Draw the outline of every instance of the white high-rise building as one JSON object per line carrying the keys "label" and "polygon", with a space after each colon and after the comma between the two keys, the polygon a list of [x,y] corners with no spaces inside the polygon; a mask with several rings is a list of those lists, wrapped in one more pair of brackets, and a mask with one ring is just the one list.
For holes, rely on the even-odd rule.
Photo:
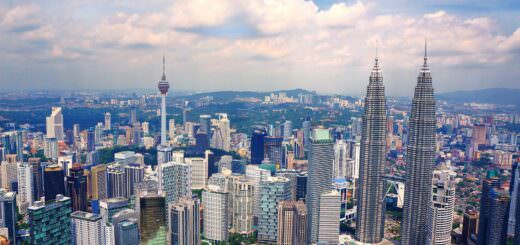
{"label": "white high-rise building", "polygon": [[0,166],[0,177],[1,184],[4,189],[13,191],[12,188],[12,183],[17,181],[18,169],[18,163],[16,162],[10,162],[4,161]]}
{"label": "white high-rise building", "polygon": [[229,198],[229,194],[217,186],[209,185],[207,189],[203,191],[202,196],[202,200],[204,208],[203,218],[204,222],[204,237],[209,240],[214,241],[227,241],[229,236],[228,227],[229,222],[228,220],[229,216],[228,212]]}
{"label": "white high-rise building", "polygon": [[213,135],[212,143],[215,148],[224,150],[225,151],[229,151],[230,149],[230,122],[226,113],[219,113],[218,115],[217,126]]}
{"label": "white high-rise building", "polygon": [[261,182],[267,180],[270,176],[271,178],[271,172],[268,170],[259,168],[257,165],[247,165],[246,168],[246,178],[251,181],[254,187],[254,216],[257,217],[259,216],[261,207],[260,206],[260,184]]}
{"label": "white high-rise building", "polygon": [[52,137],[53,138],[46,137],[44,140],[44,153],[45,157],[53,160],[57,160],[58,158],[58,143],[56,138]]}
{"label": "white high-rise building", "polygon": [[106,245],[105,228],[102,217],[98,214],[94,214],[82,211],[77,211],[71,214],[72,226],[72,231],[74,240],[73,244],[80,245]]}
{"label": "white high-rise building", "polygon": [[18,193],[17,197],[18,197],[17,203],[21,213],[25,213],[27,209],[32,203],[34,200],[32,189],[33,187],[32,166],[27,163],[19,163],[17,168],[18,188]]}
{"label": "white high-rise building", "polygon": [[451,233],[453,221],[453,215],[455,199],[455,181],[456,173],[448,170],[444,170],[440,171],[434,171],[433,176],[432,196],[431,205],[428,211],[426,226],[427,226],[427,244],[438,245],[451,244]]}
{"label": "white high-rise building", "polygon": [[185,160],[186,164],[190,165],[192,170],[191,184],[191,188],[194,189],[202,189],[206,187],[208,178],[208,167],[203,158],[195,157],[197,158],[185,158]]}
{"label": "white high-rise building", "polygon": [[144,122],[140,125],[142,126],[143,134],[145,135],[149,135],[150,131],[149,130],[149,124],[148,122]]}
{"label": "white high-rise building", "polygon": [[105,115],[105,125],[104,123],[105,130],[111,130],[111,114],[108,112],[106,112]]}
{"label": "white high-rise building", "polygon": [[52,107],[52,111],[50,116],[46,117],[46,136],[49,138],[55,138],[59,141],[65,140],[64,139],[64,132],[63,121],[62,108],[60,107]]}
{"label": "white high-rise building", "polygon": [[162,175],[161,184],[160,189],[161,193],[164,193],[167,204],[178,201],[181,197],[192,196],[191,188],[192,170],[191,165],[184,163],[173,162],[169,162],[160,166]]}
{"label": "white high-rise building", "polygon": [[318,226],[318,243],[329,244],[338,244],[340,230],[339,229],[339,218],[340,214],[341,200],[340,194],[337,190],[333,190],[327,193],[323,193],[320,197],[319,207]]}
{"label": "white high-rise building", "polygon": [[347,149],[347,143],[343,140],[337,140],[334,146],[334,153],[335,159],[334,157],[333,177],[336,178],[344,178],[348,176],[348,173],[350,169],[348,169],[349,165],[348,153]]}
{"label": "white high-rise building", "polygon": [[236,181],[233,182],[232,198],[231,199],[233,203],[233,214],[232,227],[234,233],[245,234],[251,234],[253,231],[253,222],[254,200],[255,189],[252,181],[247,180],[242,177]]}

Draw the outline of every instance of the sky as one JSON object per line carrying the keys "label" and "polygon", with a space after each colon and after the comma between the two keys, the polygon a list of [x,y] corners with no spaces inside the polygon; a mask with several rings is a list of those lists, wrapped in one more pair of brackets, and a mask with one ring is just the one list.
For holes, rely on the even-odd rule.
{"label": "sky", "polygon": [[296,0],[180,0],[176,1],[154,0],[139,1],[117,0],[44,0],[36,1],[14,0],[0,0],[0,90],[37,89],[59,90],[108,89],[146,89],[155,88],[162,72],[162,56],[166,56],[166,74],[173,91],[210,91],[233,90],[267,91],[281,89],[302,88],[328,94],[364,94],[377,51],[388,95],[412,96],[418,73],[423,60],[425,39],[428,44],[428,56],[436,91],[441,92],[501,87],[520,88],[520,2],[516,0],[488,1],[462,0],[427,0],[423,1],[403,0],[382,1]]}

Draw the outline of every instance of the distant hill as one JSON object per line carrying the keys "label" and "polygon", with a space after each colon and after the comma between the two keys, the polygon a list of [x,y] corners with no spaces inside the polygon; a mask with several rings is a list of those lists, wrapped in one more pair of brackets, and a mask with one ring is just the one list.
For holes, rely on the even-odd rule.
{"label": "distant hill", "polygon": [[267,92],[240,91],[224,91],[208,92],[200,93],[184,96],[189,99],[199,99],[208,96],[213,96],[214,100],[221,101],[227,101],[232,100],[237,97],[252,97],[256,98],[263,99],[263,97],[273,93],[285,92],[289,97],[296,97],[302,93],[306,94],[307,93],[314,93],[303,89],[294,89],[292,90],[282,90]]}
{"label": "distant hill", "polygon": [[508,104],[513,104],[520,108],[520,89],[502,88],[492,88],[488,89],[477,90],[467,91],[459,91],[443,93],[436,94],[436,98],[438,99],[462,103],[476,102],[477,103],[488,103],[505,105]]}

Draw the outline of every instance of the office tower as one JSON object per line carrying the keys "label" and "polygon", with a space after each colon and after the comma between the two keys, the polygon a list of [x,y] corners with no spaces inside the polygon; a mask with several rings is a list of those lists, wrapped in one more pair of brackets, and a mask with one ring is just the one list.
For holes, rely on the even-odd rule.
{"label": "office tower", "polygon": [[229,216],[229,211],[228,207],[229,203],[229,196],[228,192],[217,186],[208,185],[207,189],[202,192],[202,204],[204,208],[203,217],[203,225],[204,237],[209,240],[214,242],[227,241],[229,236],[228,232]]}
{"label": "office tower", "polygon": [[213,174],[218,173],[218,167],[216,164],[216,158],[214,154],[211,150],[205,150],[204,153],[205,158],[204,159],[205,164],[208,166],[208,178],[213,175]]}
{"label": "office tower", "polygon": [[481,236],[480,230],[479,233],[478,243],[481,244],[481,237],[485,239],[482,244],[491,245],[497,245],[506,244],[507,234],[507,224],[508,210],[510,199],[509,193],[507,191],[496,188],[492,188],[489,192],[488,196],[489,200],[488,219],[487,218],[488,223],[485,231],[485,235]]}
{"label": "office tower", "polygon": [[267,135],[267,134],[263,128],[257,128],[253,130],[251,138],[250,152],[251,156],[251,163],[254,164],[260,164],[265,157],[264,156],[264,139]]}
{"label": "office tower", "polygon": [[107,130],[111,130],[111,114],[108,112],[106,112],[104,118],[104,129]]}
{"label": "office tower", "polygon": [[73,124],[73,135],[75,139],[79,138],[80,136],[80,124],[76,123],[77,124]]}
{"label": "office tower", "polygon": [[[515,231],[514,238],[515,236],[514,244],[520,244],[520,191],[518,191],[514,194],[517,195],[514,197],[518,200],[516,201],[515,214],[515,220],[518,222],[515,222]],[[520,188],[520,183],[516,183],[516,188]]]}
{"label": "office tower", "polygon": [[200,130],[208,135],[209,135],[211,127],[211,115],[207,115],[203,114],[204,115],[200,115],[199,118]]}
{"label": "office tower", "polygon": [[[12,186],[13,183],[17,182],[18,170],[18,162],[14,161],[9,161],[5,162],[4,160],[0,166],[1,177],[0,180],[2,184],[2,188],[9,190],[16,191],[16,189],[13,189]],[[14,156],[16,155],[11,155]]]}
{"label": "office tower", "polygon": [[307,245],[307,223],[307,209],[305,204],[301,201],[281,201],[278,206],[278,238],[277,245]]}
{"label": "office tower", "polygon": [[130,112],[129,119],[129,125],[134,125],[138,122],[137,119],[137,112],[135,106],[130,106],[130,110],[129,114]]}
{"label": "office tower", "polygon": [[16,200],[16,192],[13,191],[9,192],[4,189],[0,189],[0,227],[7,228],[9,241],[13,244],[17,244],[17,229],[16,231],[17,218],[16,205],[17,207]]}
{"label": "office tower", "polygon": [[58,153],[59,155],[58,148],[58,143],[56,138],[52,137],[46,137],[44,140],[44,156],[49,159],[56,160],[58,159]]}
{"label": "office tower", "polygon": [[205,164],[204,158],[195,157],[193,158],[185,158],[185,161],[187,165],[191,166],[191,189],[203,189],[207,185],[208,173],[208,168],[207,164]]}
{"label": "office tower", "polygon": [[55,138],[59,141],[63,141],[64,139],[64,132],[63,121],[62,108],[60,107],[52,107],[51,115],[47,117],[46,118],[46,137],[49,138]]}
{"label": "office tower", "polygon": [[33,183],[32,187],[33,196],[33,200],[39,200],[44,195],[43,192],[43,173],[40,158],[29,158],[28,161],[29,163],[32,167],[32,173]]}
{"label": "office tower", "polygon": [[303,138],[303,142],[305,151],[309,151],[310,147],[311,135],[311,123],[309,118],[308,117],[302,122]]}
{"label": "office tower", "polygon": [[256,165],[247,165],[246,168],[246,179],[250,180],[253,184],[254,188],[254,212],[254,216],[258,218],[259,217],[261,208],[260,203],[260,183],[263,181],[267,180],[267,178],[271,176],[271,174],[269,170],[262,169],[260,168]]}
{"label": "office tower", "polygon": [[84,172],[84,169],[78,164],[74,164],[70,171],[66,181],[67,189],[67,195],[71,198],[72,208],[73,211],[87,211],[87,177]]}
{"label": "office tower", "polygon": [[96,148],[95,131],[94,129],[90,128],[87,131],[87,151],[90,152],[95,150]]}
{"label": "office tower", "polygon": [[204,133],[199,129],[196,134],[195,137],[196,144],[195,148],[197,151],[198,152],[203,152],[210,147],[210,144],[208,136],[206,133]]}
{"label": "office tower", "polygon": [[148,244],[165,244],[166,240],[167,226],[166,222],[167,212],[166,213],[167,204],[164,195],[159,193],[158,190],[157,182],[153,181],[146,181],[136,185],[136,206],[135,210],[139,213],[140,221],[140,233],[141,243]]}
{"label": "office tower", "polygon": [[326,129],[314,129],[310,147],[308,172],[307,187],[307,195],[306,200],[308,215],[308,238],[310,243],[317,243],[318,239],[320,198],[321,194],[328,192],[332,189],[332,184],[333,176],[332,176],[334,156],[333,142],[330,136],[330,132]]}
{"label": "office tower", "polygon": [[334,158],[333,177],[336,178],[344,178],[348,176],[349,176],[349,166],[348,162],[350,159],[348,158],[347,143],[343,140],[338,140],[334,145],[334,154],[335,160]]}
{"label": "office tower", "polygon": [[35,199],[34,198],[32,189],[33,187],[32,166],[27,163],[19,163],[17,171],[18,191],[18,201],[17,203],[19,207],[21,213],[25,214],[26,210],[32,203]]}
{"label": "office tower", "polygon": [[434,171],[432,193],[432,200],[430,208],[428,211],[426,228],[427,226],[427,244],[432,244],[439,245],[451,243],[451,233],[453,221],[453,215],[455,200],[455,181],[456,173],[448,170],[444,170],[442,171]]}
{"label": "office tower", "polygon": [[276,173],[276,176],[279,176],[287,178],[290,180],[290,186],[291,196],[291,200],[297,200],[296,195],[297,197],[298,185],[297,179],[300,174],[301,173],[295,170],[282,169]]}
{"label": "office tower", "polygon": [[176,202],[179,198],[187,196],[191,196],[191,185],[192,174],[191,165],[184,163],[173,162],[169,162],[160,166],[162,174],[162,178],[161,182],[162,184],[160,188],[161,193],[164,193],[166,200],[166,204]]}
{"label": "office tower", "polygon": [[169,204],[168,213],[168,244],[189,245],[201,243],[200,210],[200,202],[198,198],[194,197],[182,197],[178,202]]}
{"label": "office tower", "polygon": [[230,122],[226,113],[219,113],[218,116],[219,117],[217,121],[216,122],[216,127],[211,140],[212,147],[226,151],[230,151]]}
{"label": "office tower", "polygon": [[123,197],[128,198],[129,196],[127,191],[128,189],[128,184],[125,172],[124,171],[119,164],[115,164],[107,166],[107,192],[108,198],[119,197]]}
{"label": "office tower", "polygon": [[106,165],[98,165],[91,167],[90,174],[90,180],[91,199],[94,200],[100,200],[105,199],[108,197],[107,188],[107,170]]}
{"label": "office tower", "polygon": [[138,245],[140,241],[139,230],[139,213],[131,209],[123,209],[112,216],[112,222],[111,222],[113,230],[114,242],[115,245]]}
{"label": "office tower", "polygon": [[100,210],[100,214],[105,223],[111,223],[113,215],[123,210],[128,208],[129,204],[128,199],[127,199],[123,197],[114,197],[116,198],[111,198],[100,200],[99,204]]}
{"label": "office tower", "polygon": [[282,162],[282,158],[283,153],[282,146],[283,138],[281,137],[271,136],[268,136],[264,137],[264,159],[267,158],[274,164],[280,166],[281,166]]}
{"label": "office tower", "polygon": [[150,131],[149,124],[148,122],[142,122],[141,125],[142,131],[144,135],[149,135]]}
{"label": "office tower", "polygon": [[233,182],[232,193],[232,197],[231,199],[233,203],[232,205],[233,209],[232,210],[233,214],[232,227],[233,232],[236,233],[248,235],[253,232],[253,228],[254,196],[255,190],[252,181],[243,178],[239,178],[238,180]]}
{"label": "office tower", "polygon": [[518,199],[519,194],[520,190],[520,161],[519,163],[518,161],[513,164],[511,174],[511,179],[510,186],[509,190],[510,192],[511,201],[509,209],[508,228],[508,236],[513,236],[515,233],[516,218],[517,208],[517,203],[520,202]]}
{"label": "office tower", "polygon": [[135,194],[135,185],[142,182],[144,179],[144,167],[139,164],[135,163],[131,163],[124,166],[124,170],[126,179],[127,187],[127,193],[128,197],[129,197]]}
{"label": "office tower", "polygon": [[431,75],[427,62],[426,45],[425,46],[424,63],[419,74],[412,104],[412,109],[409,121],[408,144],[407,149],[405,193],[403,212],[402,241],[403,245],[412,244],[423,244],[426,239],[427,231],[426,227],[428,210],[431,202],[431,195],[432,191],[431,186],[432,170],[435,157],[435,134],[436,126],[434,93]]}
{"label": "office tower", "polygon": [[287,120],[287,121],[284,122],[283,127],[283,136],[284,140],[290,140],[288,139],[292,137],[292,122]]}
{"label": "office tower", "polygon": [[72,213],[71,202],[70,198],[64,196],[60,194],[53,198],[56,201],[47,205],[41,201],[34,202],[33,205],[28,208],[28,213],[30,241],[31,244],[68,244],[72,241],[71,222],[70,214]]}
{"label": "office tower", "polygon": [[478,224],[479,214],[477,210],[473,207],[467,207],[464,213],[462,231],[462,241],[461,239],[462,244],[468,244],[471,239],[472,235],[476,235],[478,230]]}
{"label": "office tower", "polygon": [[487,136],[486,138],[487,133],[487,129],[486,125],[482,124],[474,124],[472,130],[472,144],[478,147],[478,145],[485,145],[487,141]]}
{"label": "office tower", "polygon": [[101,144],[103,138],[104,128],[103,124],[100,122],[98,122],[95,127],[94,130],[94,141],[96,145]]}
{"label": "office tower", "polygon": [[72,222],[71,224],[74,244],[79,245],[105,245],[106,243],[105,233],[104,229],[105,229],[103,221],[101,216],[97,214],[90,213],[82,211],[76,211],[71,214],[71,218]]}
{"label": "office tower", "polygon": [[365,243],[379,243],[383,239],[384,227],[384,183],[382,177],[384,173],[386,140],[386,108],[385,89],[383,83],[383,77],[378,62],[378,58],[376,55],[375,64],[371,73],[364,105],[365,107],[362,121],[359,177],[357,205],[356,234],[356,240]]}
{"label": "office tower", "polygon": [[339,222],[341,203],[341,197],[339,192],[335,190],[332,190],[328,192],[322,193],[320,197],[319,208],[317,239],[319,244],[338,244],[339,240]]}
{"label": "office tower", "polygon": [[175,120],[173,119],[169,119],[169,132],[168,130],[169,137],[171,141],[175,138]]}
{"label": "office tower", "polygon": [[290,201],[290,186],[289,179],[282,177],[269,177],[260,183],[260,210],[257,229],[258,233],[258,241],[261,243],[276,243],[278,239],[278,204],[283,201]]}
{"label": "office tower", "polygon": [[305,201],[305,198],[307,194],[307,181],[308,175],[307,177],[307,172],[303,172],[305,173],[301,173],[297,176],[296,195],[296,200],[301,200]]}
{"label": "office tower", "polygon": [[493,188],[499,188],[501,184],[498,171],[496,170],[488,170],[485,179],[483,180],[482,187],[480,203],[480,213],[478,229],[478,240],[477,245],[485,245],[487,240],[487,235],[488,226],[490,222],[489,219],[491,218],[490,213],[490,193]]}
{"label": "office tower", "polygon": [[[55,199],[58,194],[64,195],[66,193],[65,188],[65,177],[63,168],[62,168],[55,164],[49,165],[45,168],[44,173],[44,184],[45,202],[51,201]],[[68,202],[70,203],[70,199]]]}
{"label": "office tower", "polygon": [[17,131],[16,130],[15,135],[16,152],[18,160],[22,162],[24,161],[23,147],[23,132],[21,131]]}

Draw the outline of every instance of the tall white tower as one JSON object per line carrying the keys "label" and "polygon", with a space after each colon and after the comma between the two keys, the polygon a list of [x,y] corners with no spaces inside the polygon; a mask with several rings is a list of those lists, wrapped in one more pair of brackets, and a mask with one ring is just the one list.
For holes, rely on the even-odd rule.
{"label": "tall white tower", "polygon": [[161,81],[158,82],[158,88],[161,94],[161,145],[166,145],[166,96],[170,87],[168,81],[166,81],[165,70],[165,58],[163,55],[163,73]]}

